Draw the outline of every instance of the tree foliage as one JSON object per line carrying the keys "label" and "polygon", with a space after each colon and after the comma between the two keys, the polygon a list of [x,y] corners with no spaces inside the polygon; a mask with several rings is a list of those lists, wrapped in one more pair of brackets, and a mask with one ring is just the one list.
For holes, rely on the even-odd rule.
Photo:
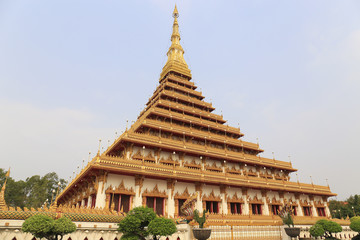
{"label": "tree foliage", "polygon": [[55,220],[48,216],[44,215],[35,215],[25,220],[22,226],[22,231],[31,233],[33,235],[37,238],[44,238],[50,240],[55,240],[62,239],[64,235],[76,231],[76,225],[69,219],[65,217],[60,218]]}
{"label": "tree foliage", "polygon": [[332,217],[340,219],[340,218],[344,219],[348,217],[360,216],[360,195],[353,195],[348,198],[344,201],[330,200],[329,203],[329,207]]}
{"label": "tree foliage", "polygon": [[317,224],[316,224],[312,226],[309,231],[311,235],[312,236],[316,238],[324,235],[325,232],[322,226],[323,225]]}
{"label": "tree foliage", "polygon": [[177,229],[175,224],[171,219],[161,218],[156,218],[150,222],[148,226],[148,230],[151,235],[153,235],[153,238],[154,240],[159,238],[162,236],[169,236],[175,233]]}
{"label": "tree foliage", "polygon": [[359,240],[360,239],[360,217],[352,217],[354,218],[350,219],[351,223],[350,225],[350,229],[354,231],[359,233],[359,234],[352,239],[357,240]]}
{"label": "tree foliage", "polygon": [[[14,207],[18,206],[22,208],[25,207],[29,208],[33,207],[36,208],[41,207],[46,200],[51,201],[53,194],[53,190],[58,191],[58,182],[60,182],[59,192],[60,191],[65,188],[67,182],[63,179],[59,178],[55,172],[51,172],[43,176],[35,175],[26,179],[25,181],[21,180],[17,181],[10,177],[8,178],[6,187],[5,192],[5,200],[8,205]],[[0,169],[0,186],[4,185],[6,172],[4,169]]]}
{"label": "tree foliage", "polygon": [[342,228],[341,225],[335,222],[323,219],[319,220],[318,220],[315,225],[310,228],[310,234],[315,237],[325,236],[325,239],[336,239],[331,235],[334,233],[342,232]]}
{"label": "tree foliage", "polygon": [[118,224],[119,226],[118,230],[123,233],[121,240],[144,240],[147,236],[152,235],[154,239],[158,239],[158,237],[171,235],[176,232],[176,225],[172,220],[163,218],[158,218],[152,208],[144,207],[137,207],[128,212],[127,216]]}

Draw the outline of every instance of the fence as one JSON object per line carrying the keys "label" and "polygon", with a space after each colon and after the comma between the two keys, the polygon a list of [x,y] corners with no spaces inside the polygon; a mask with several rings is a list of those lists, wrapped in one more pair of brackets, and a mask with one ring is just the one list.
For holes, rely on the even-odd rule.
{"label": "fence", "polygon": [[208,240],[282,240],[281,234],[281,230],[280,226],[211,226],[212,231],[211,236]]}

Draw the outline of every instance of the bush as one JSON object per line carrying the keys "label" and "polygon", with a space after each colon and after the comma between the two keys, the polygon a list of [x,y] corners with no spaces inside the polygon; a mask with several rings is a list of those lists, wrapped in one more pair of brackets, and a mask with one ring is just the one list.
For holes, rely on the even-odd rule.
{"label": "bush", "polygon": [[335,233],[342,232],[342,228],[341,225],[335,222],[331,221],[327,221],[327,224],[326,222],[324,230],[329,232],[331,235],[331,233]]}
{"label": "bush", "polygon": [[28,232],[35,236],[37,238],[47,238],[48,240],[48,237],[51,233],[54,222],[54,221],[55,220],[48,216],[44,215],[35,215],[25,220],[22,226],[22,231],[24,232]]}
{"label": "bush", "polygon": [[121,238],[121,240],[144,240],[150,233],[153,237],[155,240],[159,236],[166,236],[171,235],[176,232],[176,225],[172,220],[163,218],[158,218],[152,208],[144,207],[137,207],[128,212],[127,216],[117,225],[119,226],[118,230],[124,234]]}
{"label": "bush", "polygon": [[76,231],[76,225],[69,219],[65,217],[60,218],[55,220],[48,216],[44,215],[35,215],[25,220],[22,226],[22,232],[29,232],[37,238],[45,238],[49,240],[53,240],[63,236],[69,233]]}
{"label": "bush", "polygon": [[171,235],[177,231],[176,226],[174,222],[172,220],[164,218],[157,218],[153,220],[152,220],[148,226],[148,232],[154,236],[154,239],[158,239],[156,238],[162,236],[167,236]]}
{"label": "bush", "polygon": [[312,236],[316,238],[324,235],[325,231],[323,227],[321,226],[323,225],[317,224],[316,224],[312,226],[309,231],[311,235]]}
{"label": "bush", "polygon": [[[323,219],[318,221],[317,221],[315,225],[310,228],[310,234],[315,237],[325,236],[325,239],[337,239],[332,236],[332,233],[337,233],[342,231],[342,229],[341,225],[335,222]],[[321,227],[324,231],[322,235],[317,235],[321,233]]]}
{"label": "bush", "polygon": [[350,227],[351,229],[352,230],[356,232],[360,232],[360,220],[356,220],[351,221]]}

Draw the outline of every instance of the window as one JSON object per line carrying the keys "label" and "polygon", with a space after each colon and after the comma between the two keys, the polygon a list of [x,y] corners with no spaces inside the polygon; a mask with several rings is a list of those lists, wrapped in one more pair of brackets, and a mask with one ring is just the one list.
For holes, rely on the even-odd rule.
{"label": "window", "polygon": [[255,215],[262,215],[262,209],[261,204],[251,204],[252,214]]}
{"label": "window", "polygon": [[304,216],[311,216],[312,215],[311,210],[311,208],[309,207],[303,207]]}
{"label": "window", "polygon": [[121,211],[127,213],[130,209],[130,195],[120,194],[114,194],[114,195],[110,201],[110,203],[109,207],[111,207],[112,203],[113,200],[114,202],[114,210],[119,212]]}
{"label": "window", "polygon": [[219,213],[219,209],[218,202],[214,201],[206,201],[206,210],[207,210],[211,213]]}
{"label": "window", "polygon": [[319,207],[318,209],[317,207],[318,216],[323,217],[327,216],[326,215],[325,212],[325,208],[321,207]]}
{"label": "window", "polygon": [[296,206],[292,206],[292,208],[294,216],[297,216],[297,207]]}
{"label": "window", "polygon": [[234,214],[240,214],[242,213],[241,204],[242,203],[230,203],[231,213]]}
{"label": "window", "polygon": [[279,205],[271,205],[271,211],[273,215],[278,215],[278,213],[280,209]]}
{"label": "window", "polygon": [[156,214],[164,216],[164,198],[156,197],[147,197],[146,199],[146,203],[147,207],[152,208],[153,208]]}
{"label": "window", "polygon": [[87,207],[88,202],[88,198],[85,198],[84,201],[84,207]]}
{"label": "window", "polygon": [[178,199],[178,216],[185,216],[185,214],[181,212],[181,208],[184,203],[185,203],[186,199]]}

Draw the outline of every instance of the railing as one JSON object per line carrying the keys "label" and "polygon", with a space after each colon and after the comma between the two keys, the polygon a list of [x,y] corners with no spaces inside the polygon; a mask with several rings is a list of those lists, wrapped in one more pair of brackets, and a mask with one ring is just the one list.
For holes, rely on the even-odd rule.
{"label": "railing", "polygon": [[202,101],[196,98],[188,96],[186,96],[182,94],[172,91],[167,90],[163,90],[158,94],[160,95],[164,95],[184,101],[190,104],[198,105],[199,106],[206,107],[212,110],[216,109],[211,105],[213,104],[203,101]]}
{"label": "railing", "polygon": [[188,151],[192,150],[195,153],[206,155],[212,155],[213,157],[220,158],[226,160],[230,160],[238,162],[253,164],[258,164],[261,166],[271,167],[293,171],[294,171],[290,163],[271,159],[259,157],[248,154],[221,149],[216,148],[208,145],[205,146],[188,142],[183,141],[179,141],[167,138],[163,138],[156,136],[149,135],[140,133],[129,133],[128,136],[129,138],[133,138],[141,140],[145,140],[163,144],[164,143],[171,145],[172,147],[182,151]]}
{"label": "railing", "polygon": [[212,230],[211,236],[208,240],[282,240],[281,232],[281,228],[278,226],[230,226],[226,225],[224,226],[209,226]]}
{"label": "railing", "polygon": [[190,135],[192,136],[206,138],[210,140],[208,141],[215,141],[224,144],[224,141],[226,141],[226,144],[232,144],[236,146],[241,147],[247,148],[255,150],[259,150],[259,146],[256,144],[236,139],[226,136],[221,136],[217,134],[215,134],[209,131],[202,131],[195,128],[184,127],[176,124],[172,124],[167,122],[162,122],[155,120],[151,119],[147,119],[143,121],[143,125],[146,125],[152,127],[160,128],[164,130],[175,132],[177,131],[178,134],[186,133],[186,135]]}
{"label": "railing", "polygon": [[168,76],[162,81],[161,82],[165,81],[169,79],[170,80],[176,81],[188,86],[189,86],[193,89],[196,89],[197,88],[194,83],[195,82],[190,82],[192,81],[182,79],[174,75],[170,75]]}
{"label": "railing", "polygon": [[224,123],[226,122],[223,118],[222,116],[208,112],[197,109],[195,111],[195,108],[184,105],[166,100],[162,99],[160,101],[160,98],[157,102],[157,104],[164,106],[168,108],[172,108],[175,109],[192,114],[197,114],[206,118],[209,118],[219,122],[220,123]]}
{"label": "railing", "polygon": [[202,98],[203,100],[204,96],[201,94],[203,93],[189,88],[184,87],[180,85],[178,85],[174,83],[168,81],[166,82],[165,83],[166,86],[181,90],[185,92],[189,92],[191,94]]}
{"label": "railing", "polygon": [[289,191],[301,192],[315,194],[325,194],[329,195],[331,193],[329,189],[321,186],[313,186],[309,184],[301,184],[290,182],[279,181],[257,177],[252,177],[241,175],[236,175],[199,169],[193,169],[182,166],[175,165],[173,166],[160,164],[158,163],[142,162],[121,157],[101,156],[99,163],[103,166],[115,166],[120,170],[137,174],[148,175],[162,177],[168,177],[186,180],[193,180],[195,179],[212,183],[217,183],[221,182],[225,184],[229,183],[240,186],[254,187],[258,187]]}
{"label": "railing", "polygon": [[214,129],[217,129],[231,133],[238,134],[242,136],[243,136],[242,132],[241,134],[239,128],[232,127],[227,125],[224,125],[220,123],[215,123],[215,122],[204,119],[199,119],[199,118],[187,115],[185,117],[183,114],[160,108],[155,107],[151,110],[156,113],[162,113],[167,117],[172,117],[176,119],[184,121],[186,119],[187,120],[206,127],[210,127]]}

